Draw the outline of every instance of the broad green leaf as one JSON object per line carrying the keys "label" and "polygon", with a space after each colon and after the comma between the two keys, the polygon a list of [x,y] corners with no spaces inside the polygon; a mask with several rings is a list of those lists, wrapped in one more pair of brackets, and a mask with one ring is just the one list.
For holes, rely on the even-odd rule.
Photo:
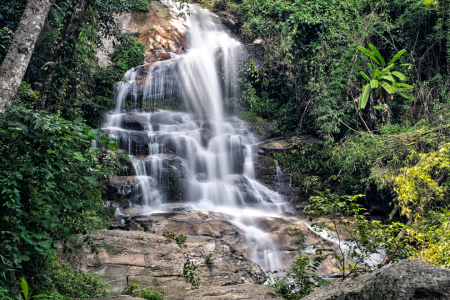
{"label": "broad green leaf", "polygon": [[370,79],[370,84],[372,89],[378,88],[378,80],[374,79],[372,79],[371,81]]}
{"label": "broad green leaf", "polygon": [[411,85],[410,85],[403,83],[398,83],[396,84],[400,87],[404,87],[410,89],[412,89],[415,88]]}
{"label": "broad green leaf", "polygon": [[402,49],[404,50],[399,51],[390,61],[388,64],[388,65],[392,64],[402,56],[406,51],[406,49]]}
{"label": "broad green leaf", "polygon": [[27,282],[22,276],[20,279],[21,282],[22,292],[25,300],[28,300],[29,298],[29,287]]}
{"label": "broad green leaf", "polygon": [[76,154],[72,157],[74,158],[81,161],[86,161],[86,159],[79,153],[73,153]]}
{"label": "broad green leaf", "polygon": [[385,66],[385,62],[383,58],[377,49],[373,44],[369,44],[369,48],[370,47],[372,52],[380,61],[383,67]]}
{"label": "broad green leaf", "polygon": [[413,98],[397,90],[396,93],[397,94],[407,99],[409,99]]}
{"label": "broad green leaf", "polygon": [[379,65],[380,65],[380,63],[374,54],[370,51],[362,47],[358,46],[357,49],[358,49],[368,56],[369,57],[376,63]]}
{"label": "broad green leaf", "polygon": [[389,70],[395,66],[395,64],[389,64],[387,67],[380,72],[380,75],[382,75],[389,71]]}
{"label": "broad green leaf", "polygon": [[362,93],[359,99],[358,108],[360,109],[364,109],[367,103],[369,95],[370,95],[370,91],[371,89],[370,84],[368,84],[364,86]]}
{"label": "broad green leaf", "polygon": [[404,80],[406,80],[406,76],[403,74],[397,71],[393,71],[392,74],[393,75],[397,77],[398,78],[403,81]]}
{"label": "broad green leaf", "polygon": [[390,94],[393,94],[394,93],[394,89],[390,84],[385,81],[381,81],[379,82],[382,87]]}
{"label": "broad green leaf", "polygon": [[373,77],[375,80],[380,74],[380,72],[377,68],[374,72]]}
{"label": "broad green leaf", "polygon": [[370,79],[364,72],[360,71],[361,76],[368,81],[370,81]]}
{"label": "broad green leaf", "polygon": [[118,149],[118,145],[115,143],[108,143],[107,145],[107,149],[111,151],[117,151]]}
{"label": "broad green leaf", "polygon": [[77,118],[72,122],[76,125],[79,124],[83,121],[82,117],[77,117],[79,118]]}
{"label": "broad green leaf", "polygon": [[389,80],[387,81],[395,82],[395,78],[391,75],[389,74],[385,74],[387,75],[384,75],[378,78],[380,79]]}

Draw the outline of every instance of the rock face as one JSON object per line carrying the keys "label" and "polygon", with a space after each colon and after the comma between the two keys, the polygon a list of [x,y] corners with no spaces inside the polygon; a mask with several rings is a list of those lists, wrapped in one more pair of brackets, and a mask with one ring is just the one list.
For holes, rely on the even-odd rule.
{"label": "rock face", "polygon": [[[258,284],[264,275],[260,267],[255,263],[247,259],[224,240],[205,236],[188,236],[186,244],[179,246],[174,240],[150,233],[135,231],[103,230],[91,236],[92,244],[96,245],[97,253],[93,252],[87,247],[72,255],[64,257],[74,268],[80,271],[88,271],[102,276],[111,286],[111,291],[114,296],[121,293],[128,283],[136,282],[140,288],[146,288],[150,290],[157,289],[167,294],[166,299],[228,299],[279,299],[271,289]],[[186,288],[192,287],[190,283],[186,282],[183,272],[185,264],[192,264],[203,267],[198,271],[203,280],[201,290],[187,292]],[[207,265],[205,257],[210,253],[212,264]]]}
{"label": "rock face", "polygon": [[393,299],[398,300],[445,300],[450,299],[450,270],[445,270],[422,261],[418,259],[412,260],[404,260],[396,264],[393,264],[373,273],[364,275],[351,281],[337,283],[323,287],[302,299],[307,300],[389,300]]}
{"label": "rock face", "polygon": [[[170,59],[173,55],[184,53],[186,45],[186,34],[187,30],[183,20],[179,18],[167,7],[158,0],[149,1],[150,8],[149,12],[137,11],[124,12],[117,15],[116,19],[122,33],[127,33],[133,35],[136,40],[145,44],[145,58],[148,63]],[[99,60],[99,64],[104,67],[112,64],[107,57],[113,52],[113,40],[102,40],[105,49],[96,53]]]}
{"label": "rock face", "polygon": [[[297,188],[292,186],[291,181],[291,177],[289,173],[283,173],[278,166],[273,154],[287,150],[296,149],[297,151],[306,145],[316,143],[318,139],[310,135],[305,135],[303,136],[296,136],[285,138],[277,138],[265,140],[257,145],[257,154],[255,162],[255,168],[257,179],[261,181],[272,189],[283,195],[286,200],[291,201],[296,195],[298,196],[301,191]],[[265,133],[263,131],[262,136],[264,137]]]}

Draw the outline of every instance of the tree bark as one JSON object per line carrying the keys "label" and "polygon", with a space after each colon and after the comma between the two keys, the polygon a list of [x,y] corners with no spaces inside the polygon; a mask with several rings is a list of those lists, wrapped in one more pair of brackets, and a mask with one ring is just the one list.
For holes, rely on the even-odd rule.
{"label": "tree bark", "polygon": [[36,42],[44,25],[47,15],[54,0],[29,0],[23,14],[5,58],[0,68],[0,113],[4,112],[12,102],[15,96],[27,69],[30,59],[35,47]]}

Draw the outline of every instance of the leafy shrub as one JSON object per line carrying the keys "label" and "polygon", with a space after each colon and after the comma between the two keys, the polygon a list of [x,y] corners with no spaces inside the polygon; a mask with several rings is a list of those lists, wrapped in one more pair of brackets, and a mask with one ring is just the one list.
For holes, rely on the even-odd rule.
{"label": "leafy shrub", "polygon": [[198,274],[200,270],[201,270],[203,266],[197,266],[193,263],[192,262],[188,262],[184,264],[183,273],[185,277],[187,282],[191,283],[192,287],[191,289],[198,289],[201,287],[200,284],[203,280],[203,278]]}
{"label": "leafy shrub", "polygon": [[[0,225],[0,247],[3,258],[0,262],[0,274],[6,271],[7,283],[18,282],[18,276],[28,278],[32,276],[40,277],[47,258],[54,252],[54,243],[58,240],[64,240],[76,233],[86,233],[94,229],[107,227],[110,223],[110,212],[102,200],[102,193],[96,181],[100,179],[106,179],[114,174],[113,167],[118,165],[114,157],[103,153],[101,149],[91,149],[91,140],[96,138],[98,134],[85,125],[80,118],[72,122],[42,111],[36,112],[20,106],[14,106],[1,116],[0,127],[0,183],[2,190],[0,197],[0,217],[3,221]],[[107,137],[102,137],[102,142],[112,149],[117,149],[117,145]],[[33,280],[30,284],[39,281]]]}
{"label": "leafy shrub", "polygon": [[302,298],[314,291],[315,288],[327,285],[329,282],[316,275],[315,272],[319,266],[326,257],[321,255],[319,252],[316,252],[316,256],[312,262],[307,255],[297,255],[295,258],[295,266],[288,270],[286,276],[266,278],[268,281],[268,285],[284,298],[291,300],[297,300]]}
{"label": "leafy shrub", "polygon": [[149,2],[149,0],[127,0],[127,2],[128,8],[132,10],[145,11],[147,12],[150,11]]}
{"label": "leafy shrub", "polygon": [[175,240],[180,247],[184,247],[187,239],[188,238],[184,235],[178,235],[178,237],[175,233],[168,231],[161,235],[167,238]]}
{"label": "leafy shrub", "polygon": [[115,45],[113,53],[111,57],[111,61],[115,63],[116,68],[117,68],[123,73],[128,70],[132,68],[144,64],[144,56],[145,46],[142,42],[137,42],[134,38],[130,36],[126,36],[119,44]]}
{"label": "leafy shrub", "polygon": [[80,273],[73,270],[71,266],[66,263],[55,258],[51,262],[49,268],[51,283],[51,287],[63,296],[74,298],[95,298],[108,297],[109,295],[108,290],[107,292],[108,285],[97,276],[86,273]]}
{"label": "leafy shrub", "polygon": [[165,294],[157,290],[151,291],[149,291],[144,288],[143,290],[139,291],[138,292],[139,287],[137,283],[132,283],[134,284],[129,285],[123,290],[121,294],[124,295],[129,295],[135,297],[143,298],[149,300],[162,300],[165,298]]}

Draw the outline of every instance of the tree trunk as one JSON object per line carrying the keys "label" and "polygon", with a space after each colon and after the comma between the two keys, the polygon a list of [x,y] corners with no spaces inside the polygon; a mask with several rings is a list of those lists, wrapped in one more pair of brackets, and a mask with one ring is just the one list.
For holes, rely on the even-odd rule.
{"label": "tree trunk", "polygon": [[13,39],[6,56],[0,68],[0,114],[8,108],[17,92],[27,68],[37,40],[44,25],[47,15],[54,0],[29,0],[26,7],[19,24],[15,32]]}

